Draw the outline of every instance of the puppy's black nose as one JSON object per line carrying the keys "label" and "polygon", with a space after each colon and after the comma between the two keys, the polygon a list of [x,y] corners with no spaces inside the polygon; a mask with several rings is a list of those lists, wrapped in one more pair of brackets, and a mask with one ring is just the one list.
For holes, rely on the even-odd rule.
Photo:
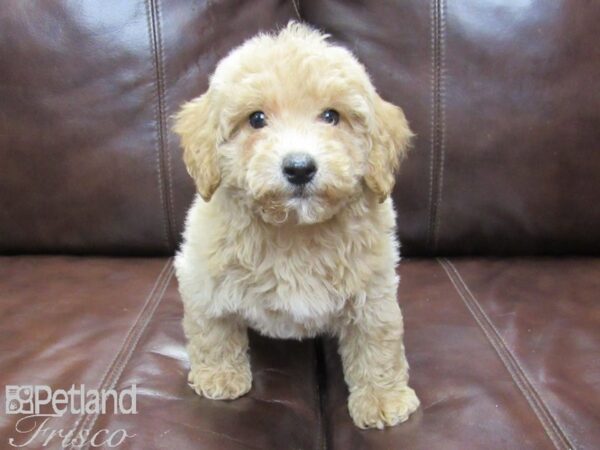
{"label": "puppy's black nose", "polygon": [[283,160],[282,169],[287,180],[294,185],[302,185],[308,183],[314,176],[317,170],[315,162],[309,155],[302,153],[295,153],[287,155]]}

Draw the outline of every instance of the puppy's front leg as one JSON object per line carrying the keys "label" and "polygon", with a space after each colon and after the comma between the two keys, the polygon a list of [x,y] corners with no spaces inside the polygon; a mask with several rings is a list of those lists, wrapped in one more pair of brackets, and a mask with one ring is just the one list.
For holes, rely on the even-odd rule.
{"label": "puppy's front leg", "polygon": [[356,305],[353,316],[340,332],[340,352],[344,368],[345,379],[350,391],[348,406],[350,414],[355,424],[361,428],[392,426],[407,420],[410,414],[418,408],[419,401],[415,393],[408,385],[408,368],[402,339],[403,333],[402,315],[396,301],[394,288],[394,294],[379,298],[368,298],[364,304]]}
{"label": "puppy's front leg", "polygon": [[250,390],[252,380],[248,354],[248,341],[246,327],[233,317],[214,319],[194,319],[191,314],[185,314],[183,323],[188,342],[187,348],[191,364],[188,380],[189,384],[198,394],[211,399],[234,399],[243,395]]}

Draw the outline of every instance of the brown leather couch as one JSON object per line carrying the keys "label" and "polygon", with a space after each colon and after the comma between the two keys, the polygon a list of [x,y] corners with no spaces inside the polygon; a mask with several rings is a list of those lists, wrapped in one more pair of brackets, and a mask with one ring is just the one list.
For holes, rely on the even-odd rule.
{"label": "brown leather couch", "polygon": [[[6,385],[47,385],[56,390],[82,384],[91,389],[137,387],[137,414],[67,414],[49,418],[46,429],[85,432],[126,430],[130,436],[118,448],[159,449],[600,449],[600,88],[599,3],[585,0],[525,1],[432,1],[254,0],[39,1],[3,0],[0,11],[0,250],[6,256],[0,257],[0,385],[3,405]],[[361,431],[353,426],[346,410],[346,390],[333,340],[279,341],[251,335],[254,386],[246,397],[227,403],[198,398],[186,384],[187,359],[180,320],[183,313],[171,264],[193,190],[168,119],[181,103],[203,92],[217,61],[246,37],[299,18],[323,29],[360,56],[383,97],[402,106],[417,136],[412,153],[402,167],[394,195],[399,213],[398,228],[403,247],[399,296],[406,322],[406,345],[413,384],[423,405],[407,423],[384,431]],[[15,430],[21,415],[0,412],[0,449],[25,442],[34,434]],[[40,435],[26,448],[62,448],[56,436],[45,445]]]}

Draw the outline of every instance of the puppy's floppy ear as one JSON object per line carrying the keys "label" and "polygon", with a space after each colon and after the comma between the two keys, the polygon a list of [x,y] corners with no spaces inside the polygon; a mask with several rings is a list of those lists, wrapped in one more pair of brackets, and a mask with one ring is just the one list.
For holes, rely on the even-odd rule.
{"label": "puppy's floppy ear", "polygon": [[195,181],[199,193],[205,201],[209,201],[221,181],[221,177],[217,159],[218,119],[211,100],[212,96],[210,90],[200,97],[185,104],[175,117],[174,131],[179,135],[184,152],[183,158],[188,172]]}
{"label": "puppy's floppy ear", "polygon": [[374,106],[375,116],[371,131],[371,138],[372,144],[368,160],[368,166],[365,180],[367,185],[379,198],[380,202],[384,201],[391,193],[395,183],[395,172],[409,147],[410,140],[413,135],[409,128],[407,121],[402,110],[398,107],[385,101],[375,94]]}

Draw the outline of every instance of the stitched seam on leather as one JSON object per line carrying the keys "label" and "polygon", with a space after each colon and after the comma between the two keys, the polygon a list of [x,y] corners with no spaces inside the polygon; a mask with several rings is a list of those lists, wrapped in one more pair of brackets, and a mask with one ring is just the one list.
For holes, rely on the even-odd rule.
{"label": "stitched seam on leather", "polygon": [[171,155],[170,146],[168,124],[168,98],[166,69],[164,62],[164,48],[162,34],[162,4],[160,0],[157,0],[157,9],[158,19],[157,24],[160,61],[160,69],[162,89],[162,96],[163,100],[162,105],[161,124],[163,129],[164,147],[164,153],[166,161],[167,170],[166,175],[168,192],[170,221],[171,241],[173,251],[177,240],[177,234],[178,226],[175,213],[175,205],[174,196]]}
{"label": "stitched seam on leather", "polygon": [[445,0],[432,0],[431,7],[431,44],[431,113],[430,172],[429,193],[428,197],[429,209],[427,240],[431,252],[437,249],[439,225],[439,205],[441,201],[442,171],[441,167],[444,159],[444,101],[443,97],[444,91],[444,47],[445,25]]}
{"label": "stitched seam on leather", "polygon": [[300,9],[299,0],[292,0],[292,3],[296,14],[298,19],[301,20],[302,20]]}
{"label": "stitched seam on leather", "polygon": [[[162,289],[163,283],[166,287],[165,279],[169,280],[173,272],[172,263],[172,258],[169,258],[158,275],[152,288],[147,296],[141,309],[133,323],[126,334],[124,339],[117,352],[111,362],[104,371],[99,383],[98,390],[105,389],[111,376],[111,372],[113,372],[121,357],[126,351],[138,325],[151,304],[153,299],[158,297],[154,295]],[[87,422],[88,414],[81,414],[70,431],[72,439],[77,442]]]}
{"label": "stitched seam on leather", "polygon": [[[161,278],[164,276],[165,271],[169,265],[170,260],[165,263],[165,264],[158,275],[154,284],[143,305],[141,310],[133,324],[128,331],[120,347],[121,350],[115,354],[115,356],[109,365],[108,364],[100,379],[99,390],[104,385],[109,372],[111,368],[114,364],[119,354],[122,350],[125,345],[132,330],[137,322],[138,318],[141,313],[146,307],[160,283]],[[72,432],[72,436],[78,436],[75,432],[79,425],[81,421],[85,417],[84,414],[81,414],[71,430]]]}
{"label": "stitched seam on leather", "polygon": [[167,124],[168,112],[168,92],[166,86],[167,81],[164,59],[164,50],[162,34],[162,1],[156,0],[157,4],[157,24],[160,61],[159,67],[161,76],[160,79],[162,86],[162,96],[163,100],[162,105],[161,124],[163,129],[164,147],[164,153],[167,165],[167,170],[166,174],[168,191],[169,207],[169,211],[171,223],[171,243],[174,250],[174,244],[177,239],[176,232],[178,228],[174,211],[173,182],[170,145],[168,128]]}
{"label": "stitched seam on leather", "polygon": [[427,245],[431,247],[431,222],[433,206],[434,167],[434,161],[435,147],[434,143],[435,103],[435,67],[436,63],[435,58],[435,44],[436,0],[432,0],[431,4],[430,23],[430,42],[431,64],[431,78],[430,82],[431,98],[430,131],[430,141],[429,164],[429,183],[428,198],[429,212],[427,230]]}
{"label": "stitched seam on leather", "polygon": [[[174,273],[174,268],[171,267],[168,274],[164,279],[164,282],[158,294],[148,308],[148,312],[134,339],[128,349],[126,355],[122,361],[116,365],[115,369],[113,372],[113,381],[104,389],[114,389],[118,383],[125,368],[131,359],[136,348],[145,330],[153,317],[156,310],[164,297],[164,294]],[[99,414],[97,413],[88,416],[88,421],[89,425],[86,428],[85,421],[82,425],[82,432],[87,435],[91,435]],[[88,449],[91,444],[89,444],[84,448]]]}
{"label": "stitched seam on leather", "polygon": [[437,200],[436,213],[434,217],[433,244],[434,250],[438,250],[439,232],[441,222],[441,209],[443,197],[443,187],[445,156],[445,66],[445,48],[446,26],[446,0],[439,0],[439,31],[440,35],[439,40],[439,76],[438,95],[439,93],[438,107],[439,137],[438,135],[439,147],[438,178],[437,179]]}
{"label": "stitched seam on leather", "polygon": [[[173,227],[171,214],[172,208],[172,195],[169,158],[165,154],[165,148],[167,144],[167,138],[164,96],[165,92],[163,75],[162,43],[162,39],[160,31],[160,13],[156,5],[156,0],[146,0],[146,6],[148,21],[149,38],[151,44],[152,62],[155,75],[155,89],[156,101],[154,106],[156,127],[156,161],[159,183],[159,189],[161,197],[161,203],[163,207],[163,223],[165,235],[165,241],[168,252],[174,248]],[[165,192],[165,186],[167,186],[167,192]]]}
{"label": "stitched seam on leather", "polygon": [[522,374],[528,388],[532,394],[534,399],[538,404],[541,410],[545,415],[547,419],[563,442],[569,448],[575,448],[558,420],[552,414],[549,408],[544,402],[542,397],[537,391],[533,383],[529,377],[516,356],[512,352],[500,332],[498,331],[493,322],[487,315],[482,307],[454,265],[449,260],[448,263],[453,270],[471,298],[482,315],[489,324],[510,358],[514,361],[517,369]]}
{"label": "stitched seam on leather", "polygon": [[[119,357],[123,352],[128,343],[135,328],[139,322],[141,317],[148,306],[155,293],[162,284],[165,274],[169,272],[172,258],[170,258],[164,266],[158,276],[139,313],[134,322],[128,331],[121,345],[119,350],[111,362],[106,368],[101,378],[100,385],[98,386],[98,390],[103,389],[106,385],[111,371],[116,364]],[[78,426],[83,419],[85,421],[86,415],[82,414],[76,422],[73,428],[73,435],[76,439],[79,436],[85,423],[84,424],[83,422],[79,428]]]}
{"label": "stitched seam on leather", "polygon": [[557,449],[571,449],[575,448],[560,425],[558,420],[554,417],[522,367],[511,351],[501,335],[483,309],[454,265],[446,258],[437,258],[438,262],[443,268],[463,302],[490,343],[518,388],[525,398],[543,427],[547,435]]}

